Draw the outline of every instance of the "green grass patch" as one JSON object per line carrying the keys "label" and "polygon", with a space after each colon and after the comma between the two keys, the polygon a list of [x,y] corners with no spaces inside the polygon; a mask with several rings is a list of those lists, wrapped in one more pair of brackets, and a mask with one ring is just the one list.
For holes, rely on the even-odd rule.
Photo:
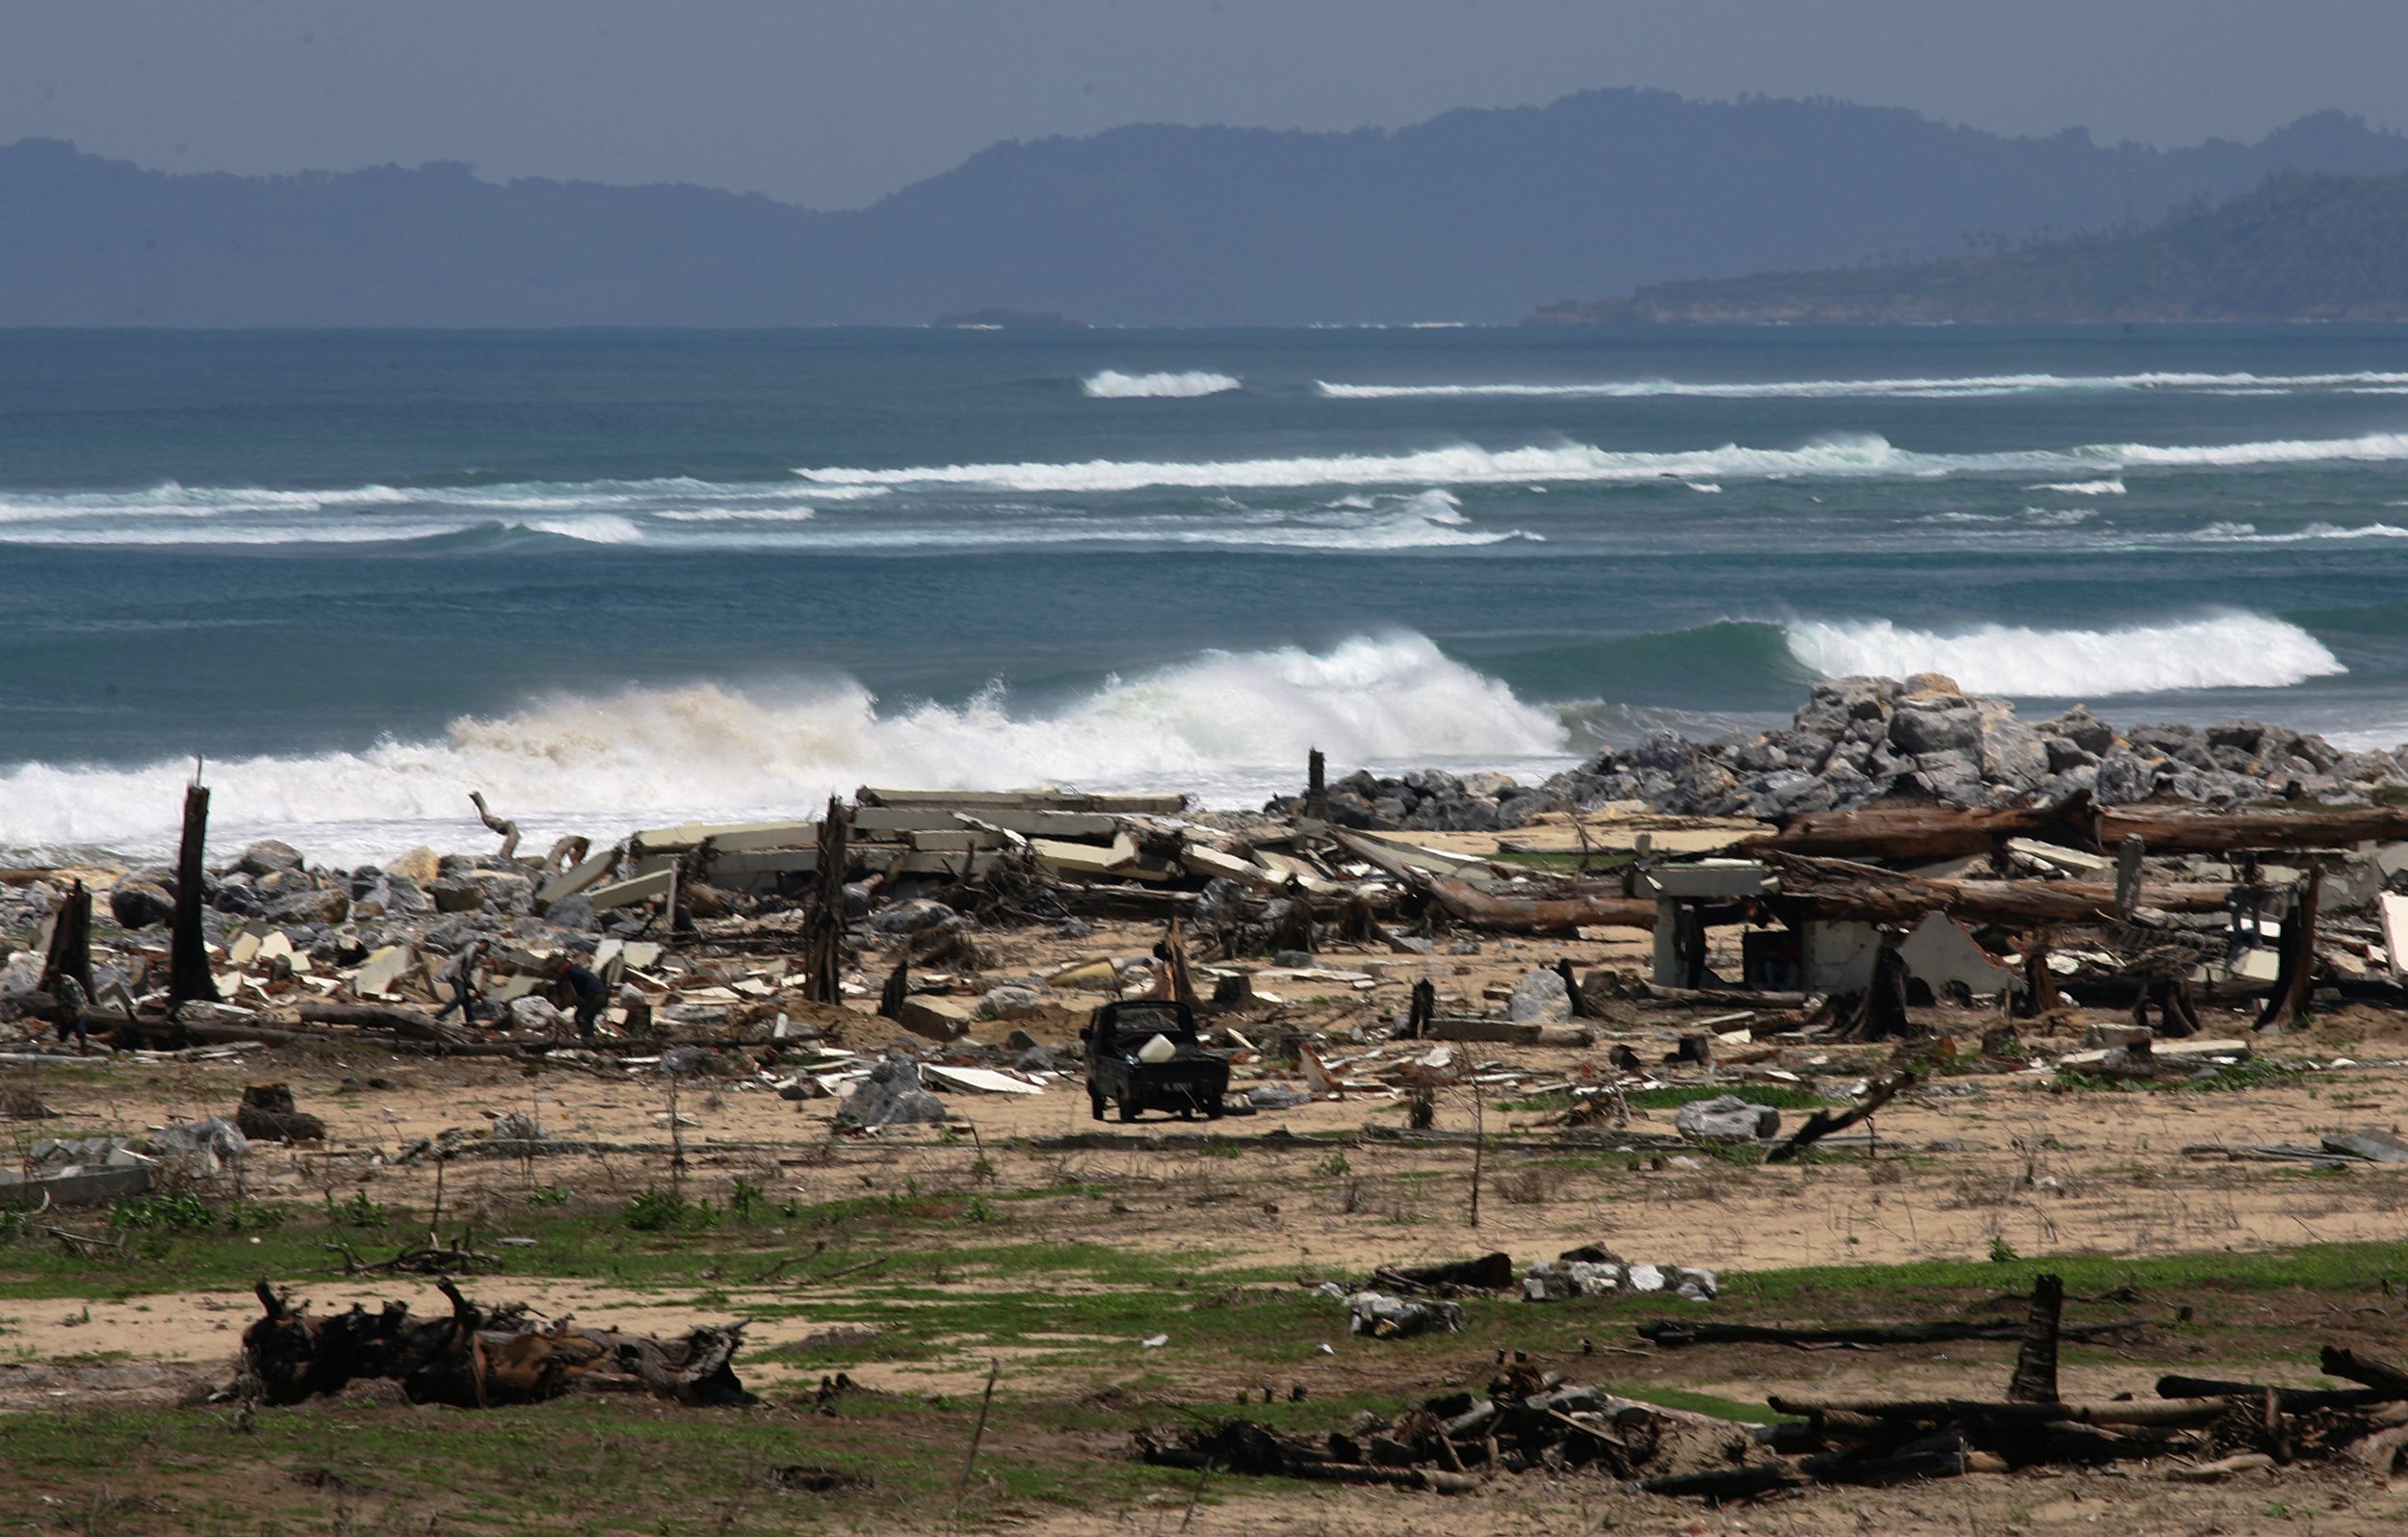
{"label": "green grass patch", "polygon": [[[774,1410],[685,1410],[636,1399],[575,1398],[538,1406],[474,1413],[338,1405],[261,1410],[250,1431],[236,1430],[230,1411],[92,1412],[12,1419],[9,1477],[0,1493],[0,1514],[49,1528],[206,1537],[337,1531],[367,1533],[575,1531],[611,1534],[764,1533],[916,1525],[951,1513],[977,1404],[866,1397],[843,1399],[834,1418]],[[1193,1482],[1169,1472],[1072,1451],[1050,1457],[1015,1455],[989,1443],[963,1500],[963,1524],[975,1528],[1039,1519],[1047,1509],[1125,1508]],[[861,1478],[863,1486],[817,1495],[775,1488],[772,1471],[801,1463]]]}
{"label": "green grass patch", "polygon": [[2256,1059],[2214,1066],[2213,1072],[2177,1079],[2132,1080],[2089,1074],[2078,1068],[2058,1068],[2055,1081],[2069,1088],[2088,1092],[2235,1092],[2248,1089],[2288,1086],[2298,1083],[2316,1070],[2306,1065]]}

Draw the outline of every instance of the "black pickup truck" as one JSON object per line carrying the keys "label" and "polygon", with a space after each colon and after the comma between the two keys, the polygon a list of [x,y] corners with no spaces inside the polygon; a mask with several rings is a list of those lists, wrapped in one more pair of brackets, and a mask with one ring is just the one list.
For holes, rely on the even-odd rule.
{"label": "black pickup truck", "polygon": [[[1202,1046],[1191,1009],[1184,1003],[1158,1000],[1119,1001],[1097,1008],[1083,1035],[1087,1066],[1087,1088],[1093,1119],[1104,1120],[1107,1101],[1116,1104],[1119,1120],[1133,1123],[1144,1108],[1172,1110],[1187,1120],[1199,1108],[1209,1119],[1221,1117],[1230,1070],[1228,1058]],[[1141,1052],[1154,1037],[1162,1036],[1173,1050],[1167,1058],[1151,1062],[1141,1059]]]}

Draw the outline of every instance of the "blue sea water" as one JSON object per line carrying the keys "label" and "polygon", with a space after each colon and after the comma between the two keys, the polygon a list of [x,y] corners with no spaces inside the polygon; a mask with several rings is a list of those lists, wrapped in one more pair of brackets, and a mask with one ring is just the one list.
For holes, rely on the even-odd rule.
{"label": "blue sea water", "polygon": [[1773,719],[1819,674],[1932,669],[2045,710],[2081,698],[2118,721],[2256,716],[2387,747],[2408,735],[2408,330],[2326,327],[1567,332],[1475,330],[640,333],[0,333],[0,850],[164,847],[194,756],[206,757],[224,837],[273,831],[327,857],[458,840],[476,788],[531,827],[611,835],[666,818],[792,813],[856,783],[1162,785],[1242,805],[1293,783],[1312,744],[1343,767],[1443,762],[1535,774],[1662,718],[1704,730]]}

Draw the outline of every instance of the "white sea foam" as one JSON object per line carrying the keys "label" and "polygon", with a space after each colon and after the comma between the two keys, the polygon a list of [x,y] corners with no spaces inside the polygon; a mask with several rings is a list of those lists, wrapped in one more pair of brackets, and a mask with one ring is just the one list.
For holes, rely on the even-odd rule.
{"label": "white sea foam", "polygon": [[2026,489],[2067,494],[2096,496],[2128,494],[2125,482],[2119,478],[2061,482],[2044,482],[2026,487]]}
{"label": "white sea foam", "polygon": [[1153,488],[1252,488],[1410,482],[1453,484],[1815,478],[1941,479],[1959,474],[2080,472],[2115,478],[2128,466],[2179,468],[2408,459],[2408,433],[2375,433],[2348,439],[2281,440],[2217,445],[2110,444],[1971,455],[1931,454],[1900,449],[1877,433],[1845,433],[1819,437],[1797,447],[1771,449],[1728,444],[1713,449],[1664,452],[1615,451],[1571,442],[1503,449],[1460,445],[1395,455],[1357,454],[1222,461],[1090,460],[1080,462],[1002,462],[896,467],[803,467],[793,472],[813,486],[906,490],[955,486],[1033,493],[1100,493]]}
{"label": "white sea foam", "polygon": [[1584,382],[1487,382],[1373,384],[1316,381],[1316,389],[1326,398],[1355,400],[1483,397],[1525,398],[1572,397],[1639,399],[1659,397],[1730,399],[1931,397],[1953,398],[2020,393],[2125,391],[2247,393],[2289,393],[2300,389],[2375,388],[2408,385],[2408,374],[2371,372],[2262,376],[2245,373],[2223,374],[2162,372],[2102,376],[2063,376],[2044,373],[1990,376],[1750,381],[1695,381],[1658,379]]}
{"label": "white sea foam", "polygon": [[688,523],[789,523],[809,521],[817,516],[817,510],[810,506],[798,506],[774,508],[736,508],[672,509],[660,512],[658,516],[667,521]]}
{"label": "white sea foam", "polygon": [[2371,433],[2349,439],[2315,440],[2277,440],[2222,445],[2178,446],[2125,444],[2110,446],[2102,451],[2126,466],[2231,467],[2322,461],[2393,461],[2408,458],[2408,433]]}
{"label": "white sea foam", "polygon": [[624,544],[640,542],[643,537],[641,530],[627,517],[613,515],[589,515],[581,517],[533,519],[521,526],[533,532],[550,534],[585,542],[607,544]]}
{"label": "white sea foam", "polygon": [[1087,397],[1103,399],[1164,398],[1196,398],[1242,389],[1243,381],[1233,376],[1214,372],[1198,371],[1130,374],[1115,370],[1105,370],[1083,379],[1082,386]]}
{"label": "white sea foam", "polygon": [[1416,482],[1443,485],[1655,480],[1770,479],[1785,476],[1899,476],[1968,469],[2075,468],[2082,461],[2069,455],[2016,453],[1989,456],[1932,456],[1901,451],[1877,434],[1839,434],[1787,449],[1758,449],[1730,444],[1714,449],[1670,452],[1612,451],[1574,442],[1494,450],[1465,444],[1397,455],[1353,455],[1203,462],[1096,460],[1078,462],[982,463],[892,468],[807,467],[795,472],[813,485],[920,488],[943,486],[992,487],[1030,493],[1113,492],[1156,487],[1247,488]]}
{"label": "white sea foam", "polygon": [[1802,664],[1826,676],[1870,674],[1902,677],[1921,671],[1941,671],[1974,691],[2055,697],[2097,696],[2211,688],[2279,688],[2347,670],[2328,649],[2305,630],[2282,620],[2244,612],[2111,630],[2046,630],[1993,624],[1953,634],[1904,628],[1885,620],[1790,623],[1786,628],[1789,649]]}
{"label": "white sea foam", "polygon": [[[1218,789],[1220,804],[1238,803],[1296,778],[1311,746],[1345,764],[1545,759],[1570,751],[1556,714],[1518,700],[1505,685],[1448,658],[1424,637],[1403,634],[1351,638],[1323,651],[1210,652],[1150,673],[1112,679],[1078,700],[1040,710],[997,690],[958,705],[883,703],[850,679],[742,691],[711,684],[545,700],[506,716],[457,720],[441,738],[309,757],[230,760],[208,765],[222,847],[273,832],[324,858],[380,858],[425,839],[463,838],[475,824],[459,817],[467,790],[480,788],[525,825],[531,845],[571,829],[608,840],[630,828],[667,821],[796,814],[864,782],[988,789],[1033,784]],[[191,762],[185,759],[129,770],[33,764],[0,774],[0,848],[101,846],[147,858],[166,850]]]}

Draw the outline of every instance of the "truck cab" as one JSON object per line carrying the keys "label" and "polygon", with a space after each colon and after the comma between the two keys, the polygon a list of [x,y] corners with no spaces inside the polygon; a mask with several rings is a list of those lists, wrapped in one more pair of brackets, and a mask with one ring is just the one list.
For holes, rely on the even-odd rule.
{"label": "truck cab", "polygon": [[1092,1118],[1103,1121],[1108,1102],[1115,1107],[1121,1122],[1134,1122],[1146,1108],[1173,1111],[1186,1120],[1200,1109],[1208,1119],[1221,1116],[1229,1077],[1229,1058],[1203,1046],[1190,1005],[1165,1000],[1123,1000],[1097,1007],[1081,1037],[1086,1050],[1088,1094]]}

